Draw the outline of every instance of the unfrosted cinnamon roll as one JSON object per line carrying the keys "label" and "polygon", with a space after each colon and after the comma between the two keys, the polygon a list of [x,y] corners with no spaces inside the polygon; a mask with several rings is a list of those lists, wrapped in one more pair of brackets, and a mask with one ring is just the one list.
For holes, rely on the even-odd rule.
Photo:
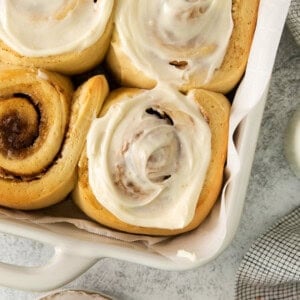
{"label": "unfrosted cinnamon roll", "polygon": [[76,74],[90,69],[102,60],[106,52],[109,45],[112,29],[112,16],[114,0],[103,0],[99,1],[85,0],[53,0],[49,1],[39,0],[35,1],[31,0],[0,0],[0,63],[33,67],[39,67],[68,74]]}
{"label": "unfrosted cinnamon roll", "polygon": [[200,88],[225,93],[232,89],[237,83],[241,77],[245,68],[255,26],[259,0],[138,0],[134,1],[118,1],[115,18],[115,27],[107,58],[107,62],[112,72],[122,85],[143,88],[152,88],[160,81],[168,82],[185,91],[195,88]]}
{"label": "unfrosted cinnamon roll", "polygon": [[17,209],[37,209],[54,204],[61,200],[71,191],[74,186],[76,178],[75,169],[85,141],[85,137],[92,120],[97,114],[108,91],[107,83],[103,75],[92,78],[80,87],[73,96],[73,89],[69,80],[63,76],[43,70],[13,68],[11,69],[0,70],[0,205]]}
{"label": "unfrosted cinnamon roll", "polygon": [[100,118],[93,121],[87,137],[87,144],[79,163],[77,186],[73,192],[73,197],[77,205],[94,220],[112,228],[131,233],[158,235],[172,235],[188,231],[198,226],[207,215],[215,202],[220,191],[227,146],[229,109],[229,104],[226,98],[220,94],[201,90],[193,90],[186,96],[164,85],[160,85],[149,91],[134,89],[122,89],[112,92],[101,112]]}

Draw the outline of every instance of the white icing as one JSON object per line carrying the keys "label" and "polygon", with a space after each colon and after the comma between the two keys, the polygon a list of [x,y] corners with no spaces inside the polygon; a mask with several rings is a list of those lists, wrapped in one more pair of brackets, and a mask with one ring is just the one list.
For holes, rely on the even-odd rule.
{"label": "white icing", "polygon": [[49,79],[48,75],[44,72],[42,70],[38,69],[37,73],[37,77],[42,80],[48,80]]}
{"label": "white icing", "polygon": [[95,4],[93,0],[53,0],[49,1],[41,0],[0,0],[0,39],[4,41],[8,46],[20,54],[31,57],[55,55],[77,50],[78,51],[85,49],[97,41],[101,36],[104,31],[113,7],[113,0],[98,0]]}
{"label": "white icing", "polygon": [[[89,183],[96,198],[102,205],[121,220],[129,224],[147,227],[174,229],[182,228],[188,225],[194,216],[195,210],[210,160],[211,152],[211,136],[210,129],[193,98],[192,94],[185,96],[165,86],[160,85],[156,88],[125,99],[111,106],[107,113],[102,117],[94,120],[87,137],[87,148]],[[162,115],[167,114],[170,118],[160,118],[150,110],[151,108]]]}
{"label": "white icing", "polygon": [[[188,80],[194,73],[202,74],[202,83],[209,81],[215,71],[222,63],[229,42],[233,27],[233,23],[231,14],[232,0],[134,0],[136,1],[119,1],[116,16],[116,29],[119,35],[123,51],[133,62],[135,66],[151,78],[161,81],[178,84]],[[182,69],[169,64],[174,61],[184,61],[189,63]]]}

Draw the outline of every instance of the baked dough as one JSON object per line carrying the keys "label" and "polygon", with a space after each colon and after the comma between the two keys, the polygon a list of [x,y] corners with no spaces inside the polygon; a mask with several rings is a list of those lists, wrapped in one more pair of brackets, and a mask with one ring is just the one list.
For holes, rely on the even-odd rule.
{"label": "baked dough", "polygon": [[9,68],[0,70],[0,205],[11,208],[27,210],[43,208],[63,200],[74,187],[76,179],[75,169],[84,145],[86,135],[91,122],[100,109],[108,91],[108,86],[104,76],[95,76],[82,85],[73,95],[73,88],[71,82],[61,75],[44,70],[36,69]]}
{"label": "baked dough", "polygon": [[[223,95],[199,89],[191,91],[196,102],[202,114],[207,121],[211,132],[211,157],[202,188],[196,207],[193,219],[188,225],[183,228],[174,230],[136,226],[123,222],[97,201],[92,191],[89,181],[88,159],[86,149],[83,152],[79,162],[78,173],[78,181],[72,195],[75,202],[81,210],[94,220],[104,225],[114,229],[126,232],[138,234],[159,235],[174,235],[192,230],[198,226],[206,217],[217,199],[221,188],[223,175],[224,165],[226,158],[228,134],[228,127],[230,106],[228,101]],[[114,104],[124,101],[129,98],[144,92],[143,90],[135,89],[120,89],[111,93],[106,103],[101,112],[101,116],[105,115],[110,107]],[[161,218],[166,217],[162,214]]]}
{"label": "baked dough", "polygon": [[[87,40],[87,37],[96,36],[96,33],[94,29],[89,29],[78,45],[72,50],[64,51],[64,44],[60,44],[61,50],[57,50],[55,54],[40,55],[36,54],[32,56],[27,55],[19,51],[15,50],[1,39],[1,33],[0,36],[0,64],[15,65],[26,67],[35,67],[42,68],[69,75],[78,74],[86,71],[94,67],[102,61],[108,49],[111,37],[113,25],[113,10],[108,10],[110,15],[105,17],[108,19],[103,31],[95,41],[90,44]],[[76,25],[78,22],[78,13],[72,15],[73,11],[80,10],[80,7],[74,9],[73,5],[82,5],[82,3],[73,0],[63,1],[62,7],[63,9],[63,15],[53,16],[47,16],[48,22],[53,22],[53,19],[57,18],[57,22],[66,19],[74,18],[76,20],[70,25],[68,20],[67,23],[71,28],[67,29],[65,27],[64,32],[59,32],[55,34],[51,30],[54,26],[49,26],[50,29],[49,38],[54,36],[59,40],[63,41],[65,33],[74,39],[78,38],[78,33],[72,27],[72,24]],[[32,4],[25,4],[32,2],[29,0],[24,3],[24,12],[26,12],[26,5],[31,5],[29,11],[34,15],[35,2],[33,0]],[[92,8],[93,5],[101,5],[100,1],[96,2],[90,1],[89,4]],[[37,19],[35,27],[44,26],[44,22],[40,24],[40,20]],[[18,41],[18,37],[13,37],[11,43],[15,40],[20,44],[23,45]],[[38,52],[33,45],[29,50]],[[108,2],[113,3],[113,0],[104,0],[103,2]],[[57,4],[49,2],[50,7]],[[99,18],[104,18],[100,11]],[[48,49],[44,49],[43,51],[51,51]],[[32,40],[36,39],[35,35]],[[11,20],[13,16],[9,16]],[[0,34],[1,32],[1,25],[0,27]]]}
{"label": "baked dough", "polygon": [[[215,70],[207,82],[204,78],[205,76],[201,70],[191,74],[188,77],[180,78],[180,82],[174,84],[182,91],[187,91],[191,89],[200,88],[222,93],[224,94],[232,90],[241,78],[245,69],[249,53],[256,22],[259,0],[232,0],[232,17],[234,26],[225,55],[220,67]],[[110,46],[107,57],[107,64],[113,75],[119,83],[123,86],[152,89],[156,84],[157,79],[162,71],[162,64],[160,60],[157,64],[151,62],[150,66],[145,63],[142,70],[135,61],[140,61],[138,55],[133,58],[126,51],[122,39],[131,44],[135,47],[139,47],[135,40],[127,40],[127,35],[121,37],[118,31],[118,26],[115,26]],[[171,57],[165,63],[174,64],[174,72],[178,69],[186,67],[181,63],[186,63],[185,59],[180,59],[181,52],[178,56],[177,62]],[[195,49],[195,53],[200,52],[200,56],[211,47],[215,45],[200,45]],[[150,48],[156,46],[151,44],[150,38],[146,36],[146,40],[140,45]],[[129,13],[124,9],[117,8],[116,19],[120,15]],[[130,30],[134,31],[137,26],[132,28],[126,29],[135,39],[139,38],[136,32],[130,32]],[[143,49],[136,48],[136,53],[143,53]],[[154,72],[156,76],[150,76],[149,68]],[[140,14],[136,8],[133,13]],[[185,2],[185,5],[193,5],[194,0],[192,4]],[[126,3],[128,6],[136,4],[132,2],[132,4]],[[161,7],[169,0],[165,0]],[[130,21],[134,18],[131,16]],[[213,32],[207,34],[215,34]]]}

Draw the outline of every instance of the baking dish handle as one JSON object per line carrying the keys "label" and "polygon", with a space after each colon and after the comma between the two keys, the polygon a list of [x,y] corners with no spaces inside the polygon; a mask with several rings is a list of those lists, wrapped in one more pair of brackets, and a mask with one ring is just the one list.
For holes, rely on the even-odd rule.
{"label": "baking dish handle", "polygon": [[69,282],[80,275],[89,268],[96,263],[97,259],[89,257],[78,256],[70,253],[61,247],[55,247],[55,253],[48,263],[44,265],[36,267],[18,266],[0,262],[0,284],[5,286],[24,290],[41,291],[51,290],[59,287]]}

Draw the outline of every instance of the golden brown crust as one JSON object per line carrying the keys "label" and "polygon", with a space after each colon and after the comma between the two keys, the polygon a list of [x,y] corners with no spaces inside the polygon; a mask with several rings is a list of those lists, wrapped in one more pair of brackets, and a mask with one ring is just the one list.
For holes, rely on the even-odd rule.
{"label": "golden brown crust", "polygon": [[[33,69],[23,69],[18,67],[0,71],[0,123],[4,126],[0,127],[0,205],[11,208],[25,210],[43,208],[63,200],[74,187],[76,180],[76,174],[75,170],[83,147],[88,129],[93,118],[99,111],[108,92],[108,86],[104,76],[95,76],[82,85],[73,95],[72,85],[68,79],[55,73]],[[9,137],[15,141],[5,142],[6,138],[5,131],[8,125],[15,131]],[[34,114],[38,115],[37,121],[29,126],[18,126],[29,122]],[[31,128],[37,126],[36,130]]]}
{"label": "golden brown crust", "polygon": [[[232,15],[234,23],[234,27],[224,60],[220,68],[216,70],[212,78],[208,84],[202,85],[200,77],[196,74],[190,78],[189,82],[184,83],[179,90],[186,91],[197,88],[200,88],[225,94],[231,90],[238,82],[244,73],[249,53],[256,24],[259,0],[233,0],[232,11]],[[148,77],[143,71],[138,69],[132,62],[128,56],[122,51],[122,47],[116,30],[114,30],[106,61],[109,68],[119,83],[124,86],[151,89],[156,85],[156,81]]]}
{"label": "golden brown crust", "polygon": [[[230,106],[228,100],[222,95],[202,90],[195,90],[190,92],[192,92],[202,111],[208,119],[212,135],[212,157],[202,191],[200,196],[198,202],[194,218],[188,226],[182,229],[176,230],[171,230],[155,228],[148,228],[130,225],[121,221],[112,214],[99,203],[94,196],[88,183],[88,160],[84,149],[79,163],[78,172],[78,180],[77,185],[73,193],[73,198],[76,204],[91,218],[104,225],[118,230],[137,234],[160,235],[173,235],[189,231],[197,227],[205,218],[214,204],[219,194],[222,183],[223,172],[227,149],[228,131],[228,127]],[[103,115],[112,104],[123,99],[125,95],[128,96],[142,92],[142,90],[134,89],[124,89],[115,90],[109,97],[103,109],[102,113]]]}
{"label": "golden brown crust", "polygon": [[102,61],[108,49],[111,38],[113,26],[113,14],[109,19],[104,32],[98,40],[91,46],[81,51],[74,51],[58,55],[42,57],[27,57],[19,54],[7,46],[4,42],[0,40],[0,64],[13,65],[27,67],[37,67],[69,75],[78,74],[88,70],[92,68]]}
{"label": "golden brown crust", "polygon": [[[233,0],[232,14],[234,23],[234,28],[227,50],[226,54],[220,69],[215,71],[213,79],[208,84],[201,86],[201,88],[225,94],[231,90],[240,80],[245,70],[256,25],[259,2],[259,0]],[[181,88],[184,90],[188,90],[197,87],[197,78],[191,78],[191,83]]]}
{"label": "golden brown crust", "polygon": [[116,30],[114,30],[112,36],[108,52],[106,57],[106,61],[108,68],[117,82],[121,84],[122,86],[149,89],[155,87],[156,81],[146,76],[144,72],[136,68],[130,59],[122,50],[122,46],[120,45],[120,41]]}

